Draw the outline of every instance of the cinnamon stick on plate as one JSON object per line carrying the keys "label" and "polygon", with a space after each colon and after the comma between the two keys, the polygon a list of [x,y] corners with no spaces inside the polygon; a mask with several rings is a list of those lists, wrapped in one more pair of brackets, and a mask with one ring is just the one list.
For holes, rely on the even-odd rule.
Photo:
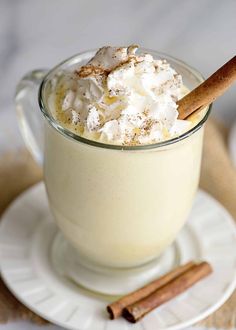
{"label": "cinnamon stick on plate", "polygon": [[192,267],[188,270],[164,286],[152,293],[148,296],[127,307],[123,311],[123,317],[132,323],[136,322],[144,316],[155,308],[170,300],[176,296],[183,292],[192,286],[197,282],[211,273],[212,269],[209,263],[203,262],[199,264]]}
{"label": "cinnamon stick on plate", "polygon": [[109,314],[111,319],[115,319],[122,315],[122,312],[124,308],[140,300],[149,295],[172,280],[178,276],[182,274],[196,265],[195,263],[191,261],[184,265],[180,266],[168,273],[158,279],[157,279],[137,290],[127,295],[107,306],[107,310]]}
{"label": "cinnamon stick on plate", "polygon": [[201,107],[204,107],[210,104],[217,98],[223,94],[234,82],[236,79],[236,56],[235,56],[220,68],[212,75],[206,80],[196,88],[177,102],[179,115],[178,118],[181,119],[186,119],[190,115]]}

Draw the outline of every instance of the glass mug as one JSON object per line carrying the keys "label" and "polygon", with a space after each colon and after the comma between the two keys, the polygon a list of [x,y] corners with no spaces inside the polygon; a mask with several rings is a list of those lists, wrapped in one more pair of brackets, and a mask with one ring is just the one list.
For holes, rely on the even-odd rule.
{"label": "glass mug", "polygon": [[[192,129],[178,137],[159,143],[141,146],[126,146],[110,145],[87,139],[74,134],[61,126],[51,114],[49,97],[52,92],[53,79],[63,70],[71,70],[74,66],[83,65],[94,55],[95,51],[89,51],[74,56],[60,64],[48,72],[41,70],[34,71],[25,76],[17,87],[16,98],[17,111],[21,129],[26,143],[38,162],[43,163],[44,177],[50,208],[57,224],[66,239],[73,247],[79,258],[89,265],[114,269],[122,269],[135,267],[143,265],[156,258],[171,244],[186,221],[198,186],[202,151],[204,124],[210,112],[209,108],[202,119]],[[170,56],[153,51],[141,49],[142,52],[149,52],[156,58],[165,58],[182,77],[187,88],[193,89],[203,81],[202,76],[195,70],[186,64]],[[35,108],[39,106],[41,111]]]}

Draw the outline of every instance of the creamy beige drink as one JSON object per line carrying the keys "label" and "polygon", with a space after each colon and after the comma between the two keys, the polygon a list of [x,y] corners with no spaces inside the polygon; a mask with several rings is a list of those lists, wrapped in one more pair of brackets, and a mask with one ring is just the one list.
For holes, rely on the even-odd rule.
{"label": "creamy beige drink", "polygon": [[132,46],[127,48],[102,48],[89,63],[58,74],[51,86],[48,106],[56,121],[66,132],[62,134],[46,122],[45,162],[44,166],[45,180],[51,208],[58,224],[65,236],[77,250],[79,255],[92,263],[109,267],[130,267],[140,265],[156,257],[172,242],[187,219],[198,184],[202,150],[203,128],[201,127],[192,134],[185,134],[183,139],[177,138],[193,128],[202,117],[204,112],[189,120],[178,120],[178,111],[176,103],[186,92],[186,88],[191,86],[184,87],[181,76],[164,60],[156,60],[149,54],[136,55],[136,47]]}

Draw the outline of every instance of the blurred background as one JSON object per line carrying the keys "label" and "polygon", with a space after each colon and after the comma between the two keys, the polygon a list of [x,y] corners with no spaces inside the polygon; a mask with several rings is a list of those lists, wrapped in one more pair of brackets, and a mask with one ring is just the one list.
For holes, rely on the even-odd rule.
{"label": "blurred background", "polygon": [[[146,0],[121,0],[117,1],[107,0],[39,0],[0,0],[0,143],[0,154],[9,149],[22,147],[23,143],[19,133],[14,110],[14,104],[13,100],[15,87],[20,78],[28,71],[37,68],[50,68],[69,56],[81,51],[106,45],[128,45],[132,43],[137,43],[143,47],[149,48],[168,53],[185,61],[196,68],[206,77],[228,60],[235,55],[236,35],[236,0]],[[229,126],[236,118],[235,86],[215,103],[213,113],[224,120]]]}

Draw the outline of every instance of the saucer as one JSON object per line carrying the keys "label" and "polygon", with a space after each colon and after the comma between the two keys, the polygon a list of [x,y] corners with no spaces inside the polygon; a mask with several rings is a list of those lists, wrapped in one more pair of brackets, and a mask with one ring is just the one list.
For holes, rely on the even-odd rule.
{"label": "saucer", "polygon": [[[54,267],[51,260],[51,252],[56,241],[60,239],[56,225],[52,221],[48,206],[44,185],[40,183],[19,196],[5,213],[0,224],[0,266],[2,277],[8,287],[17,298],[32,310],[49,321],[68,329],[107,330],[127,329],[142,330],[164,329],[175,330],[189,326],[205,318],[222,305],[229,297],[236,287],[236,229],[232,218],[222,206],[205,192],[198,191],[188,222],[178,236],[176,240],[158,260],[159,270],[159,275],[169,270],[174,266],[169,264],[169,269],[163,269],[161,265],[167,265],[166,260],[180,264],[192,260],[208,260],[212,265],[215,271],[209,277],[201,281],[181,295],[153,311],[137,324],[131,324],[121,318],[114,321],[109,320],[105,309],[107,304],[117,298],[95,293],[77,285],[66,277],[60,275]],[[178,259],[175,258],[178,251]]]}

